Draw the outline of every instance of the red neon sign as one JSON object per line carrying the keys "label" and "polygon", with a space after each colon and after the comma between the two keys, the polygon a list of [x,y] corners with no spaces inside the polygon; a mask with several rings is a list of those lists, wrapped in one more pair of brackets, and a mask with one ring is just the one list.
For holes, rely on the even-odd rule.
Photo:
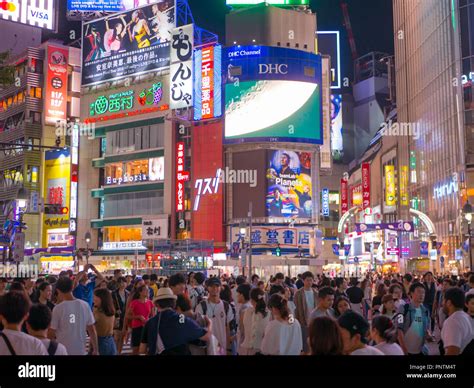
{"label": "red neon sign", "polygon": [[202,81],[201,91],[202,97],[202,118],[205,119],[213,118],[214,114],[214,45],[206,48],[202,49],[202,65],[201,63]]}
{"label": "red neon sign", "polygon": [[185,193],[184,182],[189,181],[190,177],[190,173],[188,171],[184,171],[185,161],[185,142],[178,142],[176,145],[176,196],[176,212],[183,212],[185,209]]}

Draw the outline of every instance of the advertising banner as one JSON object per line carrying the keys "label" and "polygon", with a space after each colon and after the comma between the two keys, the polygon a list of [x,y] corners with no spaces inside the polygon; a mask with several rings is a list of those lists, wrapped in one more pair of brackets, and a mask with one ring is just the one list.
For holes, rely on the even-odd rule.
{"label": "advertising banner", "polygon": [[83,28],[83,53],[82,86],[86,86],[129,76],[167,68],[170,66],[170,51],[171,31],[175,26],[175,18],[174,1],[166,1],[119,13],[103,18],[84,23]]}
{"label": "advertising banner", "polygon": [[391,230],[403,232],[414,232],[414,222],[406,222],[402,221],[400,222],[386,223],[374,224],[356,223],[356,232],[360,233],[361,232],[368,232],[380,230]]}
{"label": "advertising banner", "polygon": [[332,248],[333,252],[334,255],[339,256],[340,252],[340,245],[338,244],[332,244]]}
{"label": "advertising banner", "polygon": [[396,204],[396,196],[395,173],[395,166],[391,165],[386,165],[385,168],[385,202],[387,206],[395,206]]}
{"label": "advertising banner", "polygon": [[201,125],[192,129],[192,199],[193,203],[192,222],[192,231],[194,239],[203,240],[213,240],[217,242],[222,242],[226,241],[223,227],[224,205],[224,184],[221,180],[221,175],[224,168],[222,122]]}
{"label": "advertising banner", "polygon": [[340,183],[341,187],[341,196],[340,200],[341,206],[341,216],[345,214],[349,209],[348,190],[348,183],[345,179],[341,179]]}
{"label": "advertising banner", "polygon": [[191,24],[173,29],[171,33],[172,38],[171,47],[171,64],[170,75],[171,79],[170,86],[171,109],[178,109],[189,108],[193,106],[193,61],[194,39],[194,25]]}
{"label": "advertising banner", "polygon": [[[60,205],[63,207],[68,207],[70,203],[71,177],[71,161],[69,149],[60,149],[62,150],[45,151],[45,167],[44,188],[43,197],[46,204]],[[43,214],[43,226],[42,247],[63,246],[68,246],[68,241],[66,237],[69,233],[69,214]],[[49,233],[56,231],[58,233]]]}
{"label": "advertising banner", "polygon": [[67,5],[68,11],[93,12],[118,12],[130,10],[134,8],[139,7],[149,4],[166,2],[162,0],[67,0]]}
{"label": "advertising banner", "polygon": [[[266,2],[272,5],[298,6],[299,5],[309,5],[309,0],[267,0]],[[245,6],[254,5],[262,3],[262,0],[226,0],[226,4],[228,5],[241,6]]]}
{"label": "advertising banner", "polygon": [[404,206],[408,206],[409,204],[408,187],[409,174],[409,170],[407,165],[403,165],[402,167],[401,165],[400,188],[401,205]]}
{"label": "advertising banner", "polygon": [[356,185],[351,188],[351,205],[354,206],[361,206],[363,202],[362,193],[362,185]]}
{"label": "advertising banner", "polygon": [[167,77],[157,77],[151,82],[145,82],[132,85],[128,87],[115,88],[109,92],[100,91],[100,93],[88,94],[81,98],[81,120],[87,124],[98,123],[102,126],[110,125],[157,117],[158,113],[165,111],[169,109],[169,86]]}
{"label": "advertising banner", "polygon": [[371,207],[370,194],[371,194],[370,189],[370,163],[363,163],[362,166],[362,202],[363,210],[367,209]]}
{"label": "advertising banner", "polygon": [[279,150],[277,151],[268,151],[268,167],[266,176],[267,182],[267,194],[266,199],[267,217],[302,218],[312,218],[312,196],[311,163],[311,154],[306,152],[298,152],[286,150]]}
{"label": "advertising banner", "polygon": [[342,95],[331,95],[331,144],[332,154],[334,162],[342,162],[344,154],[343,141],[343,127],[342,104]]}
{"label": "advertising banner", "polygon": [[329,189],[325,188],[322,191],[322,215],[326,217],[328,217],[330,214],[329,199]]}
{"label": "advertising banner", "polygon": [[[252,246],[254,249],[265,248],[271,248],[280,245],[280,249],[289,249],[294,248],[309,249],[311,236],[314,232],[314,229],[308,226],[296,226],[292,228],[287,226],[252,226]],[[236,243],[241,243],[244,237],[240,232],[240,227],[231,227],[231,244]]]}
{"label": "advertising banner", "polygon": [[263,46],[236,46],[224,49],[224,70],[226,74],[225,99],[226,120],[225,135],[226,143],[261,142],[300,142],[318,144],[323,144],[322,130],[323,122],[321,94],[322,80],[322,64],[320,55],[287,48]]}
{"label": "advertising banner", "polygon": [[176,208],[176,212],[183,212],[185,209],[185,192],[184,183],[190,179],[190,174],[188,171],[184,171],[185,161],[185,142],[177,142],[176,145],[176,190],[175,194]]}
{"label": "advertising banner", "polygon": [[67,117],[67,103],[68,81],[68,63],[69,51],[67,47],[61,47],[48,45],[46,51],[47,58],[46,65],[45,103],[45,121],[49,124],[55,124],[59,121],[64,121]]}
{"label": "advertising banner", "polygon": [[11,0],[9,1],[0,1],[0,19],[7,20],[41,28],[41,29],[56,30],[57,26],[57,15],[56,0],[44,0],[40,1],[36,0]]}
{"label": "advertising banner", "polygon": [[222,46],[211,46],[195,51],[194,58],[194,71],[195,75],[194,88],[194,119],[198,121],[205,119],[210,119],[222,116]]}

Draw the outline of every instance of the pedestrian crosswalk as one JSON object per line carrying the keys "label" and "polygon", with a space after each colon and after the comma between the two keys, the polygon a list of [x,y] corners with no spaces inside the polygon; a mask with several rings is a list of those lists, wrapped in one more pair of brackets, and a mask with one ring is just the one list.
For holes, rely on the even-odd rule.
{"label": "pedestrian crosswalk", "polygon": [[[123,346],[122,351],[120,355],[126,355],[124,356],[131,355],[132,355],[132,349],[131,344],[129,339]],[[90,339],[87,335],[87,339],[86,346],[87,352],[89,355],[90,345]]]}

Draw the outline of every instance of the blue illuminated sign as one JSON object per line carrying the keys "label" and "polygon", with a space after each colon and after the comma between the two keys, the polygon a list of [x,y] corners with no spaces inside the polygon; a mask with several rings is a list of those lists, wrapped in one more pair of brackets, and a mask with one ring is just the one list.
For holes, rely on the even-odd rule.
{"label": "blue illuminated sign", "polygon": [[325,188],[323,189],[322,190],[322,215],[326,217],[328,217],[330,214],[329,201],[329,189]]}

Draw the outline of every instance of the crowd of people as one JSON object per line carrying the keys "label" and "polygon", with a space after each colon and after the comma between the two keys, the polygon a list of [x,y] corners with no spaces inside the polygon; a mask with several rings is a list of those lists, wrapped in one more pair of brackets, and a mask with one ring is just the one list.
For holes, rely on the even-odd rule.
{"label": "crowd of people", "polygon": [[367,273],[363,278],[332,277],[305,272],[292,279],[279,272],[265,282],[255,274],[250,277],[225,275],[206,278],[202,272],[159,277],[155,274],[139,276],[124,275],[117,269],[111,277],[105,277],[92,265],[86,265],[82,272],[65,271],[56,276],[42,276],[37,279],[0,279],[0,355],[121,355],[125,345],[130,346],[132,355],[391,355],[429,355],[428,344],[437,342],[440,355],[474,355],[474,272],[463,276],[436,277],[430,271],[419,277],[411,275]]}

